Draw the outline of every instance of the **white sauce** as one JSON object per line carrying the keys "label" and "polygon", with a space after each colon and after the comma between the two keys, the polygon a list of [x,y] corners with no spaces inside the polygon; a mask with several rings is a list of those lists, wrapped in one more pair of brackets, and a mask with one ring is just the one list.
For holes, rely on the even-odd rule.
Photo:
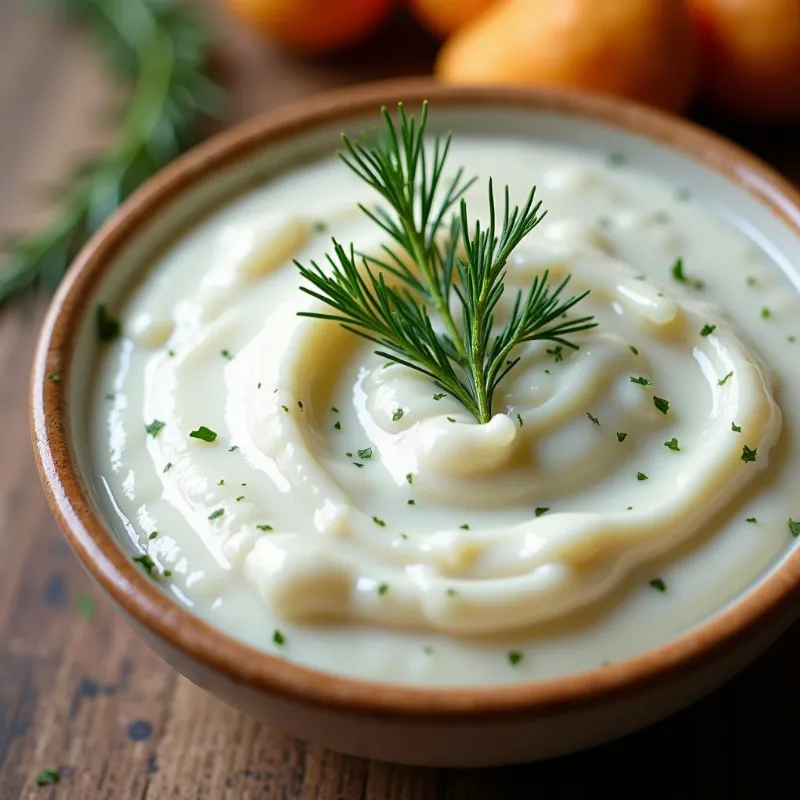
{"label": "white sauce", "polygon": [[[450,164],[464,164],[483,179],[470,193],[471,207],[484,209],[486,177],[510,184],[518,199],[535,182],[548,215],[509,262],[505,302],[546,268],[554,281],[571,272],[570,292],[592,290],[575,312],[596,315],[600,327],[576,337],[580,350],[554,353],[552,343],[534,343],[516,351],[523,359],[497,389],[492,422],[480,427],[464,408],[411,369],[385,365],[366,343],[329,322],[297,317],[297,311],[322,308],[301,291],[292,259],[322,261],[331,235],[374,251],[383,241],[354,204],[372,197],[334,158],[297,169],[221,209],[187,233],[163,255],[121,313],[127,337],[107,349],[101,365],[93,414],[95,463],[130,534],[170,576],[157,578],[183,602],[230,634],[298,661],[332,671],[384,680],[426,683],[494,683],[571,673],[662,644],[748,589],[792,544],[787,518],[800,519],[800,504],[790,480],[799,473],[800,370],[786,368],[800,356],[800,302],[784,277],[745,238],[692,201],[632,170],[606,167],[597,158],[535,145],[460,137],[454,144]],[[674,281],[670,268],[678,256],[703,289]],[[188,436],[202,425],[219,434],[212,444]],[[155,419],[165,424],[155,437],[144,430]],[[742,461],[744,446],[758,451],[756,461]],[[330,231],[318,232],[313,221],[324,220]],[[653,398],[670,402],[665,415]],[[665,593],[649,584],[661,578]]]}

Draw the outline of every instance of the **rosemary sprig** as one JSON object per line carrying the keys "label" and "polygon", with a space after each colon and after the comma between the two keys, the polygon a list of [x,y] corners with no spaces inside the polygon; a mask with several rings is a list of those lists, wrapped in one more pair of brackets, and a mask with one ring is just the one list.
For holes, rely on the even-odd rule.
{"label": "rosemary sprig", "polygon": [[[430,376],[436,385],[461,402],[482,423],[491,420],[493,395],[502,378],[520,361],[511,354],[518,345],[535,340],[552,341],[574,350],[579,347],[566,337],[596,327],[593,317],[562,319],[589,291],[561,300],[570,275],[554,288],[548,282],[548,273],[535,277],[526,294],[519,290],[504,323],[495,329],[495,313],[504,291],[505,267],[510,254],[542,219],[539,202],[534,203],[535,186],[522,207],[511,207],[507,186],[504,193],[502,221],[499,226],[492,184],[489,180],[489,224],[484,230],[478,222],[471,228],[464,194],[476,178],[465,179],[463,168],[443,182],[444,168],[451,138],[435,136],[430,159],[424,146],[428,104],[424,103],[418,123],[398,105],[398,127],[384,107],[385,136],[363,145],[344,136],[344,163],[385,199],[391,210],[361,206],[362,211],[389,235],[398,248],[383,246],[384,258],[376,258],[344,248],[335,238],[326,270],[311,260],[309,268],[295,261],[302,277],[312,285],[300,289],[332,308],[335,313],[300,312],[301,316],[335,321],[351,332],[379,345],[378,355]],[[460,320],[452,313],[454,295],[461,307]]]}
{"label": "rosemary sprig", "polygon": [[205,74],[208,44],[205,30],[198,16],[179,0],[60,0],[58,6],[88,27],[104,45],[116,74],[132,88],[117,143],[108,153],[87,160],[70,178],[59,215],[44,230],[5,240],[0,246],[9,256],[7,267],[0,269],[0,304],[39,286],[54,290],[76,252],[128,195],[155,172],[201,138],[201,120],[218,112],[221,91]]}

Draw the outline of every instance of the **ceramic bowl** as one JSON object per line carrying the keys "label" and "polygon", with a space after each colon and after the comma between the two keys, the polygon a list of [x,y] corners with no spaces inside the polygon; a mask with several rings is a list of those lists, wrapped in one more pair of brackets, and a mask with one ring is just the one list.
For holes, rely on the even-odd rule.
{"label": "ceramic bowl", "polygon": [[[54,299],[42,333],[32,377],[32,431],[39,471],[52,510],[80,561],[148,645],[197,685],[281,730],[351,754],[405,763],[474,766],[517,762],[554,756],[605,742],[663,718],[715,688],[763,651],[799,613],[800,551],[792,550],[763,580],[730,606],[663,646],[627,660],[566,677],[496,687],[430,688],[373,683],[316,671],[249,647],[207,624],[170,598],[132,562],[127,539],[115,533],[115,521],[104,516],[90,473],[84,405],[96,352],[92,333],[96,304],[118,299],[157,249],[215,206],[262,181],[291,162],[336,148],[341,130],[358,131],[381,107],[403,101],[411,108],[428,98],[436,124],[458,131],[505,133],[609,152],[625,151],[633,164],[687,188],[721,213],[749,222],[751,238],[800,265],[800,197],[782,178],[742,150],[684,121],[618,100],[559,92],[484,88],[451,88],[415,81],[361,87],[315,98],[262,117],[222,134],[176,161],[136,193],[80,253]],[[46,379],[52,372],[63,376],[59,383]]]}

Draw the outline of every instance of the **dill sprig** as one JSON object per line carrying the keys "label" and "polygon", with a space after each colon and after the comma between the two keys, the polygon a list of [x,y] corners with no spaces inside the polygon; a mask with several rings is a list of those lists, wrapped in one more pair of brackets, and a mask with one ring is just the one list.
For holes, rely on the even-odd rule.
{"label": "dill sprig", "polygon": [[58,216],[41,231],[5,238],[0,247],[8,256],[8,265],[0,271],[0,304],[35,288],[55,289],[75,253],[131,192],[173,158],[202,138],[201,121],[217,113],[222,92],[205,74],[208,51],[207,33],[196,12],[178,0],[61,0],[56,4],[67,14],[85,24],[105,48],[115,74],[131,88],[117,143],[106,153],[85,159],[67,180]]}
{"label": "dill sprig", "polygon": [[[351,332],[378,344],[377,355],[429,376],[437,386],[460,401],[481,423],[491,420],[493,395],[499,383],[519,361],[511,352],[523,343],[544,339],[575,350],[579,347],[567,337],[597,326],[592,316],[563,320],[563,316],[589,293],[560,299],[570,277],[551,287],[548,273],[535,277],[526,293],[518,291],[505,322],[495,328],[495,315],[504,291],[505,268],[510,254],[543,218],[533,187],[523,205],[511,207],[508,186],[504,191],[502,217],[498,217],[491,179],[488,188],[488,226],[471,225],[464,194],[474,182],[460,167],[450,179],[443,178],[451,137],[434,137],[430,156],[424,144],[428,110],[425,102],[418,122],[398,105],[398,126],[384,107],[385,135],[364,145],[343,135],[345,164],[384,199],[389,207],[359,208],[389,236],[395,246],[384,245],[381,259],[344,247],[334,238],[326,270],[311,260],[309,268],[295,261],[302,277],[311,285],[300,289],[329,306],[336,313],[300,312],[301,316],[335,321]],[[452,310],[460,305],[460,316]]]}

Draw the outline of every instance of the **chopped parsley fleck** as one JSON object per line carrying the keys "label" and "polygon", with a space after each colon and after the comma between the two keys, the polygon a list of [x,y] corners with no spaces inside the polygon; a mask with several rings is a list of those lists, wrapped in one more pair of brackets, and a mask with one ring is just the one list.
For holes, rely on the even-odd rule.
{"label": "chopped parsley fleck", "polygon": [[105,305],[98,305],[96,315],[96,326],[98,339],[102,342],[109,342],[118,338],[121,333],[121,325],[120,321],[109,313]]}
{"label": "chopped parsley fleck", "polygon": [[721,386],[725,385],[730,378],[733,377],[734,373],[733,370],[726,375],[722,378],[718,380],[718,385]]}
{"label": "chopped parsley fleck", "polygon": [[468,530],[470,529],[468,524],[464,523],[465,524],[460,525],[460,529],[464,530]]}
{"label": "chopped parsley fleck", "polygon": [[408,535],[404,533],[401,532],[399,535],[401,539],[406,540],[408,539]]}
{"label": "chopped parsley fleck", "polygon": [[158,532],[159,531],[155,530],[148,535],[149,540],[153,540],[157,538],[158,536]]}
{"label": "chopped parsley fleck", "polygon": [[554,362],[556,363],[563,362],[563,345],[557,345],[551,349],[550,348],[546,349],[547,354],[554,356]]}
{"label": "chopped parsley fleck", "polygon": [[155,562],[149,554],[145,553],[135,557],[132,560],[136,563],[140,564],[147,573],[152,576],[156,566]]}
{"label": "chopped parsley fleck", "polygon": [[245,496],[244,495],[240,495],[235,498],[236,502],[240,502],[244,500],[245,498]]}
{"label": "chopped parsley fleck", "polygon": [[154,438],[157,437],[161,430],[165,427],[166,423],[155,418],[152,422],[145,427],[146,433]]}
{"label": "chopped parsley fleck", "polygon": [[395,422],[399,421],[403,417],[405,412],[402,408],[397,408],[394,412],[392,416],[392,421]]}
{"label": "chopped parsley fleck", "polygon": [[735,422],[731,422],[731,430],[734,432],[741,433],[742,430],[741,426],[737,426]]}
{"label": "chopped parsley fleck", "polygon": [[761,309],[761,315],[762,319],[768,319],[772,317],[772,311],[767,307],[765,307]]}
{"label": "chopped parsley fleck", "polygon": [[749,287],[753,287],[757,285],[757,281],[755,277],[751,276],[748,276],[745,281],[746,285]]}
{"label": "chopped parsley fleck", "polygon": [[257,389],[259,389],[259,391],[262,387],[262,382],[258,382],[257,385]]}
{"label": "chopped parsley fleck", "polygon": [[233,354],[227,349],[222,349],[220,353],[220,355],[224,358],[228,360],[232,360],[233,358]]}
{"label": "chopped parsley fleck", "polygon": [[534,512],[534,513],[537,518],[545,514],[550,511],[550,507],[537,507]]}
{"label": "chopped parsley fleck", "polygon": [[588,412],[586,412],[586,415],[591,421],[594,425],[599,426],[600,424],[599,419]]}
{"label": "chopped parsley fleck", "polygon": [[289,412],[289,409],[287,405],[281,405],[282,410],[287,413]]}
{"label": "chopped parsley fleck", "polygon": [[754,524],[757,523],[757,518],[755,517],[748,517],[747,519],[746,517],[746,522]]}
{"label": "chopped parsley fleck", "polygon": [[649,386],[653,385],[653,381],[647,378],[642,376],[636,377],[630,376],[630,380],[632,383],[644,386]]}
{"label": "chopped parsley fleck", "polygon": [[174,349],[168,349],[167,353],[168,355],[168,357],[173,358],[175,357],[176,353]]}
{"label": "chopped parsley fleck", "polygon": [[359,449],[357,452],[358,457],[362,459],[367,460],[371,458],[373,454],[373,449],[370,447],[363,449]]}
{"label": "chopped parsley fleck", "polygon": [[631,345],[629,345],[629,348],[631,352],[635,355],[639,355],[639,351],[635,346]]}
{"label": "chopped parsley fleck", "polygon": [[649,581],[649,585],[655,590],[663,593],[667,591],[666,583],[662,579],[657,577]]}
{"label": "chopped parsley fleck", "polygon": [[208,517],[209,521],[213,521],[223,516],[224,514],[224,508],[219,508],[212,512]]}
{"label": "chopped parsley fleck", "polygon": [[74,602],[75,610],[83,617],[88,620],[92,619],[95,613],[96,605],[94,598],[88,592],[82,592],[75,596]]}
{"label": "chopped parsley fleck", "polygon": [[416,505],[416,503],[414,499],[410,499],[407,501],[407,505]]}
{"label": "chopped parsley fleck", "polygon": [[172,570],[168,569],[165,569],[163,572],[163,576],[166,577],[171,577],[173,573]]}
{"label": "chopped parsley fleck", "polygon": [[800,535],[800,521],[796,521],[790,518],[788,521],[788,525],[791,535],[796,538]]}
{"label": "chopped parsley fleck", "polygon": [[746,445],[744,445],[741,457],[741,460],[746,463],[751,462],[755,462],[757,459],[757,448],[753,449],[750,448]]}
{"label": "chopped parsley fleck", "polygon": [[382,583],[377,587],[377,591],[379,595],[385,595],[388,591],[390,586],[386,583]]}
{"label": "chopped parsley fleck", "polygon": [[44,768],[36,777],[36,786],[45,786],[57,784],[60,780],[60,771],[56,768]]}
{"label": "chopped parsley fleck", "polygon": [[438,401],[447,396],[446,395],[445,393],[437,393],[433,395],[433,400]]}
{"label": "chopped parsley fleck", "polygon": [[709,324],[705,324],[701,330],[700,334],[702,337],[706,337],[710,335],[715,331],[717,326]]}
{"label": "chopped parsley fleck", "polygon": [[232,445],[228,448],[228,452],[234,452],[238,450],[239,449],[238,445]]}
{"label": "chopped parsley fleck", "polygon": [[286,638],[280,629],[275,629],[272,637],[273,641],[276,645],[281,646],[285,644]]}
{"label": "chopped parsley fleck", "polygon": [[682,258],[677,258],[671,269],[672,278],[677,282],[690,285],[696,289],[700,289],[704,288],[704,282],[698,279],[692,278],[686,275],[684,271],[684,264]]}
{"label": "chopped parsley fleck", "polygon": [[638,481],[645,481],[649,479],[647,475],[641,472],[637,472],[637,476],[636,476]]}
{"label": "chopped parsley fleck", "polygon": [[328,223],[321,219],[317,219],[312,223],[312,227],[315,232],[320,233],[325,233],[328,229]]}
{"label": "chopped parsley fleck", "polygon": [[205,426],[201,426],[189,434],[190,438],[198,439],[210,443],[214,442],[217,438],[217,433]]}
{"label": "chopped parsley fleck", "polygon": [[168,472],[173,468],[173,464],[172,462],[168,462],[163,469],[163,473],[167,473]]}
{"label": "chopped parsley fleck", "polygon": [[616,435],[619,443],[622,443],[627,437],[627,433],[625,432],[617,432]]}
{"label": "chopped parsley fleck", "polygon": [[302,412],[304,409],[303,403],[302,401],[298,401],[297,405]]}
{"label": "chopped parsley fleck", "polygon": [[336,414],[340,413],[338,408],[334,406],[332,406],[330,410],[331,410],[332,413],[336,413]]}
{"label": "chopped parsley fleck", "polygon": [[551,374],[549,369],[546,369],[545,368],[544,373],[549,375],[550,374]]}
{"label": "chopped parsley fleck", "polygon": [[631,511],[629,510],[633,510],[633,506],[628,506],[627,505],[626,510]]}
{"label": "chopped parsley fleck", "polygon": [[520,414],[518,412],[516,415],[519,425],[520,428],[523,427],[523,420]]}
{"label": "chopped parsley fleck", "polygon": [[385,521],[381,519],[376,516],[373,516],[372,519],[375,524],[381,527],[385,527],[386,525]]}
{"label": "chopped parsley fleck", "polygon": [[336,421],[333,426],[335,430],[341,430],[342,428],[341,423],[340,421]]}
{"label": "chopped parsley fleck", "polygon": [[218,481],[217,485],[220,486],[224,486],[226,482],[224,478],[222,478]]}
{"label": "chopped parsley fleck", "polygon": [[662,414],[666,415],[669,410],[669,402],[665,399],[658,397],[654,396],[653,400],[655,406]]}
{"label": "chopped parsley fleck", "polygon": [[364,464],[359,462],[353,462],[353,464],[355,467],[360,469],[364,467]]}
{"label": "chopped parsley fleck", "polygon": [[454,423],[456,422],[455,418],[453,418],[449,416],[446,417],[446,418],[449,422]]}
{"label": "chopped parsley fleck", "polygon": [[47,376],[47,379],[51,381],[52,382],[57,383],[61,381],[61,377],[60,374],[56,373],[52,373]]}
{"label": "chopped parsley fleck", "polygon": [[669,449],[675,451],[680,451],[679,443],[676,437],[673,437],[668,441],[663,444]]}
{"label": "chopped parsley fleck", "polygon": [[408,473],[405,477],[408,484],[413,484],[413,475],[412,473]]}
{"label": "chopped parsley fleck", "polygon": [[255,526],[259,530],[265,532],[273,531],[273,526],[272,526],[268,524],[259,524]]}
{"label": "chopped parsley fleck", "polygon": [[352,458],[353,454],[352,452],[346,452],[345,454],[347,458]]}
{"label": "chopped parsley fleck", "polygon": [[627,156],[623,153],[615,151],[613,152],[609,152],[606,157],[606,164],[610,167],[619,167],[624,166],[627,162]]}
{"label": "chopped parsley fleck", "polygon": [[516,666],[520,664],[524,657],[523,653],[516,651],[509,651],[507,654],[507,658],[511,666]]}

